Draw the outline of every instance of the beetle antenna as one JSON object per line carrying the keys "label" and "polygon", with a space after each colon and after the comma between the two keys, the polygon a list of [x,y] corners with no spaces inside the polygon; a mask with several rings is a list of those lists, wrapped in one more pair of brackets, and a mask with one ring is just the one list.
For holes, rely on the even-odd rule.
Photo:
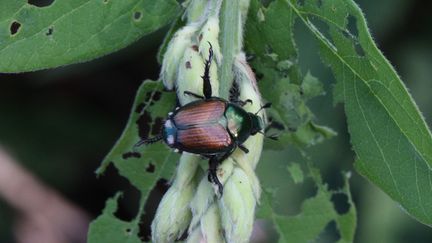
{"label": "beetle antenna", "polygon": [[144,144],[151,144],[159,141],[163,139],[163,135],[161,134],[160,134],[156,136],[151,138],[146,139],[142,139],[134,145],[134,148],[136,148]]}
{"label": "beetle antenna", "polygon": [[271,107],[272,103],[270,102],[267,103],[262,106],[261,107],[255,114],[256,116],[262,109],[266,109]]}
{"label": "beetle antenna", "polygon": [[276,135],[271,135],[267,136],[264,132],[260,131],[258,131],[258,133],[263,134],[265,138],[268,138],[272,140],[278,140],[278,136]]}

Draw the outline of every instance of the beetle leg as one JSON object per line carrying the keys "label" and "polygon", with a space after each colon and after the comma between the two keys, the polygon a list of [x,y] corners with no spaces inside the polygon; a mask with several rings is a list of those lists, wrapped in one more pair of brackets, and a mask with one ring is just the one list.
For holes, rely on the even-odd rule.
{"label": "beetle leg", "polygon": [[235,103],[237,103],[241,106],[243,107],[244,106],[248,103],[253,104],[252,100],[250,99],[248,99],[244,101],[239,100]]}
{"label": "beetle leg", "polygon": [[144,144],[150,144],[155,143],[163,139],[163,135],[161,134],[160,134],[156,136],[151,138],[146,139],[142,139],[134,145],[134,148],[136,148]]}
{"label": "beetle leg", "polygon": [[204,97],[202,96],[189,91],[184,91],[184,95],[189,95],[199,99],[204,99]]}
{"label": "beetle leg", "polygon": [[210,158],[209,163],[209,171],[208,178],[209,182],[210,182],[217,185],[220,196],[222,196],[223,192],[223,186],[219,180],[217,176],[217,168],[221,161],[219,160],[217,156],[214,156]]}
{"label": "beetle leg", "polygon": [[238,145],[238,146],[243,152],[247,154],[248,152],[249,154],[249,150],[243,145]]}
{"label": "beetle leg", "polygon": [[213,51],[212,46],[210,42],[208,42],[210,46],[209,51],[209,56],[207,60],[205,62],[205,69],[204,74],[202,77],[204,83],[203,84],[203,93],[205,98],[208,99],[212,97],[212,89],[210,81],[210,76],[209,71],[210,73],[210,68],[213,56]]}

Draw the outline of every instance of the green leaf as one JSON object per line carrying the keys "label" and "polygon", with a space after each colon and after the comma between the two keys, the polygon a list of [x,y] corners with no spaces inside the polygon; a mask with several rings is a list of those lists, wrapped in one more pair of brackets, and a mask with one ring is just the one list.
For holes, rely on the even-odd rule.
{"label": "green leaf", "polygon": [[[97,175],[101,175],[109,164],[113,164],[121,175],[128,179],[133,186],[140,190],[141,194],[138,213],[133,221],[129,222],[124,222],[113,217],[111,212],[115,211],[114,202],[118,198],[110,199],[107,203],[107,208],[101,216],[93,222],[89,235],[89,239],[100,237],[95,235],[106,234],[110,235],[119,234],[125,234],[121,230],[126,226],[129,228],[127,237],[134,239],[138,232],[140,220],[144,213],[144,207],[151,190],[160,178],[170,179],[174,171],[178,159],[178,155],[162,143],[157,143],[142,146],[138,149],[134,149],[134,145],[142,138],[147,138],[159,134],[163,124],[163,120],[173,108],[175,103],[175,93],[163,91],[163,86],[161,82],[156,82],[149,80],[142,84],[137,93],[130,116],[125,129],[120,138],[106,157],[97,171]],[[108,225],[112,223],[124,225],[124,227],[120,228],[116,231],[112,231]]]}
{"label": "green leaf", "polygon": [[[348,184],[348,175],[345,175],[345,183],[343,189],[339,191],[332,191],[328,190],[326,185],[324,185],[317,171],[313,170],[307,177],[312,178],[317,188],[316,195],[310,198],[305,199],[301,207],[301,212],[296,215],[292,216],[285,215],[278,212],[275,205],[275,199],[280,190],[274,190],[270,191],[265,188],[263,195],[262,204],[257,217],[270,220],[273,224],[279,236],[278,242],[282,243],[287,242],[310,242],[316,240],[324,230],[329,223],[334,222],[340,235],[338,242],[353,242],[356,225],[356,211],[353,204]],[[346,196],[349,207],[347,212],[340,214],[336,211],[331,199],[335,194],[342,194]],[[301,168],[297,167],[296,170]]]}
{"label": "green leaf", "polygon": [[135,222],[129,222],[123,221],[115,217],[114,214],[117,209],[117,203],[118,199],[121,195],[119,192],[115,197],[110,199],[106,202],[106,206],[101,215],[91,223],[89,227],[88,240],[89,243],[111,242],[116,243],[124,242],[133,243],[140,243],[141,241],[137,235],[132,233],[132,228],[136,227]]}
{"label": "green leaf", "polygon": [[302,183],[304,181],[304,177],[303,172],[301,169],[300,165],[297,163],[291,163],[287,168],[291,176],[292,177],[295,184],[300,183]]}
{"label": "green leaf", "polygon": [[272,108],[268,112],[275,126],[268,131],[268,135],[278,135],[278,141],[266,143],[266,148],[283,149],[289,143],[302,147],[316,144],[337,134],[330,129],[315,124],[313,114],[305,103],[312,98],[324,94],[323,85],[308,72],[303,78],[298,65],[298,56],[293,37],[293,27],[295,16],[291,10],[287,9],[285,1],[278,0],[273,2],[265,9],[257,0],[253,0],[250,7],[248,19],[246,26],[246,47],[254,57],[251,64],[256,70],[258,77],[262,76],[259,85],[264,98],[272,103]]}
{"label": "green leaf", "polygon": [[125,47],[143,36],[160,28],[170,22],[179,10],[178,3],[174,0],[155,1],[151,0],[124,0],[120,1],[106,0],[76,0],[72,1],[56,0],[48,7],[38,7],[31,5],[25,0],[2,0],[0,14],[0,72],[18,72],[31,71],[86,61],[111,53]]}
{"label": "green leaf", "polygon": [[425,224],[432,225],[432,173],[431,169],[432,161],[432,136],[416,105],[393,68],[378,49],[370,36],[363,14],[356,4],[351,0],[339,0],[325,1],[305,0],[302,5],[295,1],[286,1],[287,7],[292,9],[318,41],[324,63],[329,64],[338,82],[335,91],[335,100],[344,102],[352,144],[357,155],[356,167],[359,172],[377,185],[399,203],[406,211]]}

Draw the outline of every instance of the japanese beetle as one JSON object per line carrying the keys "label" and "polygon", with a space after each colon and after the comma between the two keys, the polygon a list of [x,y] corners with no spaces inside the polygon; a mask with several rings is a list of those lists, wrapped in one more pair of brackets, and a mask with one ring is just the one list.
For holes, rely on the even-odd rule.
{"label": "japanese beetle", "polygon": [[143,144],[150,144],[162,140],[170,147],[174,149],[200,155],[209,158],[209,169],[208,180],[218,186],[220,195],[223,192],[223,187],[218,178],[216,173],[218,165],[224,160],[230,156],[237,147],[246,153],[250,151],[242,145],[248,138],[248,137],[257,133],[261,133],[264,128],[263,120],[257,114],[261,109],[270,107],[270,103],[266,104],[254,114],[246,111],[241,107],[252,100],[231,102],[221,98],[212,96],[212,92],[209,73],[211,63],[213,56],[213,51],[210,42],[209,57],[206,61],[204,75],[202,76],[203,82],[203,96],[187,91],[184,92],[185,95],[190,95],[199,99],[176,109],[174,112],[170,112],[164,124],[161,134],[155,137],[139,141],[135,146],[139,146]]}

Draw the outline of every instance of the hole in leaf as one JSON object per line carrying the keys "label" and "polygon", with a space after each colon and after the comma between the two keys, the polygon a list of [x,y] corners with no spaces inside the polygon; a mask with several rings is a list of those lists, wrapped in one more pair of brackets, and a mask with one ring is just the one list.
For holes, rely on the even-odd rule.
{"label": "hole in leaf", "polygon": [[147,92],[146,95],[144,102],[146,103],[150,100],[152,96],[152,92]]}
{"label": "hole in leaf", "polygon": [[155,171],[155,165],[154,164],[150,162],[147,167],[146,170],[147,172],[152,173]]}
{"label": "hole in leaf", "polygon": [[358,37],[357,20],[353,15],[349,15],[347,18],[348,21],[347,26],[346,26],[349,31],[353,36]]}
{"label": "hole in leaf", "polygon": [[110,1],[108,0],[103,0],[103,3],[106,4]]}
{"label": "hole in leaf", "polygon": [[11,35],[15,35],[19,30],[21,28],[21,24],[19,22],[15,21],[11,24],[10,29],[10,31]]}
{"label": "hole in leaf", "polygon": [[134,11],[133,17],[135,21],[137,21],[141,20],[142,14],[140,11],[136,11],[135,13]]}
{"label": "hole in leaf", "polygon": [[114,192],[121,191],[122,195],[118,200],[118,206],[117,210],[114,214],[116,217],[122,220],[129,221],[135,218],[135,217],[138,212],[139,205],[140,193],[136,188],[132,186],[126,178],[119,175],[118,171],[114,165],[110,163],[106,170],[102,179],[105,180],[109,178],[109,182],[114,182],[112,188]]}
{"label": "hole in leaf", "polygon": [[151,134],[155,136],[156,135],[161,134],[163,123],[163,119],[161,117],[157,117],[155,120],[154,125],[153,123]]}
{"label": "hole in leaf", "polygon": [[47,7],[51,5],[54,1],[55,0],[28,0],[28,4],[38,7]]}
{"label": "hole in leaf", "polygon": [[153,96],[153,100],[155,101],[159,101],[162,95],[162,93],[158,91],[156,91]]}
{"label": "hole in leaf", "polygon": [[142,139],[146,139],[149,137],[150,127],[151,129],[152,118],[149,112],[145,111],[144,111],[142,115],[140,116],[136,122],[136,123],[138,126],[138,133],[140,138]]}
{"label": "hole in leaf", "polygon": [[348,212],[350,208],[350,204],[348,202],[348,197],[346,194],[342,193],[336,193],[332,195],[331,200],[334,204],[335,209],[337,212],[337,213],[341,215],[346,213]]}
{"label": "hole in leaf", "polygon": [[337,51],[337,48],[336,48],[332,37],[331,37],[329,25],[325,22],[315,17],[309,19],[309,22],[313,27],[314,28],[320,32],[324,38],[322,39],[335,51]]}
{"label": "hole in leaf", "polygon": [[341,237],[339,231],[338,231],[336,222],[333,220],[326,225],[326,226],[323,231],[319,234],[317,238],[317,242],[338,242],[338,241]]}
{"label": "hole in leaf", "polygon": [[358,55],[363,57],[365,56],[365,52],[363,48],[359,42],[358,44],[357,40],[354,45],[355,50]]}
{"label": "hole in leaf", "polygon": [[47,36],[49,36],[53,34],[54,28],[55,27],[50,27],[46,33]]}
{"label": "hole in leaf", "polygon": [[322,177],[324,181],[328,186],[328,189],[331,190],[337,190],[343,187],[345,182],[343,175],[336,170],[336,169],[331,167],[327,170],[323,170],[322,173]]}
{"label": "hole in leaf", "polygon": [[[317,188],[315,184],[312,179],[308,178],[302,183],[295,184],[294,182],[290,183],[289,191],[284,193],[288,193],[285,198],[284,208],[282,208],[280,213],[288,215],[293,216],[297,215],[301,213],[301,208],[305,200],[309,198],[314,197],[317,193]],[[291,182],[293,180],[290,178]]]}
{"label": "hole in leaf", "polygon": [[123,154],[122,153],[122,158],[126,160],[126,159],[133,158],[141,158],[141,154],[137,152],[127,152]]}
{"label": "hole in leaf", "polygon": [[136,113],[141,113],[145,106],[145,103],[141,103],[139,104],[138,104],[135,110]]}
{"label": "hole in leaf", "polygon": [[159,179],[155,186],[150,193],[144,209],[144,213],[141,218],[140,230],[138,234],[141,240],[147,242],[151,240],[151,230],[150,226],[156,212],[156,210],[162,197],[168,189],[169,187],[168,181],[164,179]]}

